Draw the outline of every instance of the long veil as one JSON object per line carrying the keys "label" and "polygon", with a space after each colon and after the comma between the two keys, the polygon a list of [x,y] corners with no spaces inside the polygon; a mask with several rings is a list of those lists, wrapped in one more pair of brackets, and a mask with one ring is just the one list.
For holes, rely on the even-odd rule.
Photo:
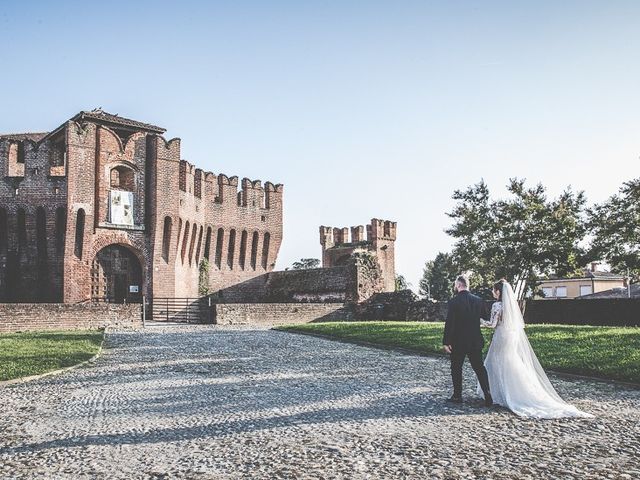
{"label": "long veil", "polygon": [[523,316],[519,307],[515,293],[513,289],[509,283],[504,281],[502,291],[502,302],[503,312],[502,316],[503,328],[509,343],[525,366],[529,371],[534,373],[545,392],[555,400],[564,404],[566,404],[557,393],[548,378],[536,356],[524,330],[525,325]]}

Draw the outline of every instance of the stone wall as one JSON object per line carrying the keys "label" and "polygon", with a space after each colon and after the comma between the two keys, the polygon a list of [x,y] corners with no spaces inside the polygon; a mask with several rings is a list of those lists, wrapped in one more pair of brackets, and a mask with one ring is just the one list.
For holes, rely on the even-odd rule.
{"label": "stone wall", "polygon": [[68,304],[58,303],[52,304],[40,303],[0,304],[0,333],[40,330],[57,330],[96,329],[109,327],[126,328],[142,327],[141,304]]}
{"label": "stone wall", "polygon": [[222,325],[245,324],[256,325],[289,324],[331,321],[352,320],[351,310],[342,303],[263,303],[239,304],[214,304],[214,313],[215,323]]}
{"label": "stone wall", "polygon": [[212,295],[212,300],[217,303],[274,303],[278,302],[285,303],[301,302],[306,303],[320,303],[327,302],[340,303],[357,301],[357,277],[354,265],[337,267],[300,270],[292,270],[271,272],[220,290]]}

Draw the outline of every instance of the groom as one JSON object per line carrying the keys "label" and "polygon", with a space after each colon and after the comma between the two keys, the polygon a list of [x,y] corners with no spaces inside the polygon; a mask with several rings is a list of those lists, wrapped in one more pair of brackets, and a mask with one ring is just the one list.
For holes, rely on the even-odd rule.
{"label": "groom", "polygon": [[490,406],[494,404],[490,393],[487,372],[482,360],[482,350],[484,342],[480,327],[480,317],[487,318],[485,302],[480,298],[470,293],[468,289],[468,280],[463,276],[459,276],[455,283],[456,296],[449,301],[443,341],[444,351],[450,354],[451,362],[451,372],[454,390],[449,402],[462,403],[462,372],[464,360],[467,355],[485,396],[485,405]]}

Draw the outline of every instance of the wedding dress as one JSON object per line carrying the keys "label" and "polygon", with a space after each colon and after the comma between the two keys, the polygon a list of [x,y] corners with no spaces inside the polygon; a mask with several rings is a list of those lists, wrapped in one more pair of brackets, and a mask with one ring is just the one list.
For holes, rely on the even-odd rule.
{"label": "wedding dress", "polygon": [[[593,417],[562,400],[549,381],[529,342],[524,329],[524,321],[512,287],[505,281],[499,302],[493,304],[490,322],[482,321],[483,326],[496,328],[489,348],[485,363],[488,374],[491,394],[495,403],[508,408],[520,416],[544,419],[568,417]],[[478,394],[482,394],[478,385]]]}

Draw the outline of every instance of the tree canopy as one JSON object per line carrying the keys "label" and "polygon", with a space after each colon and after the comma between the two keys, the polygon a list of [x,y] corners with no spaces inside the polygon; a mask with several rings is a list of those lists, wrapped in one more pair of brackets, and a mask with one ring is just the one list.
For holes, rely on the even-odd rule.
{"label": "tree canopy", "polygon": [[320,260],[315,258],[303,258],[297,261],[292,264],[292,270],[299,270],[319,268],[320,266]]}
{"label": "tree canopy", "polygon": [[640,178],[624,183],[616,195],[611,196],[608,200],[589,209],[588,227],[591,236],[590,257],[594,259],[603,259],[610,265],[613,272],[626,275],[628,269],[634,282],[640,280]]}
{"label": "tree canopy", "polygon": [[548,200],[546,190],[541,184],[528,188],[524,180],[512,179],[507,187],[510,195],[507,199],[492,199],[487,184],[483,181],[464,190],[455,192],[452,198],[458,202],[453,210],[448,214],[453,220],[453,224],[446,232],[456,240],[452,251],[453,261],[461,270],[470,271],[472,286],[488,286],[497,279],[504,277],[514,285],[521,300],[529,290],[535,290],[539,277],[547,274],[572,275],[579,270],[585,254],[579,245],[585,234],[585,197],[583,192],[573,192],[569,187],[557,198]]}
{"label": "tree canopy", "polygon": [[451,298],[453,292],[452,287],[455,279],[459,273],[451,254],[441,252],[436,255],[435,260],[427,261],[425,264],[422,277],[419,283],[419,293],[423,296],[436,300],[445,301]]}

